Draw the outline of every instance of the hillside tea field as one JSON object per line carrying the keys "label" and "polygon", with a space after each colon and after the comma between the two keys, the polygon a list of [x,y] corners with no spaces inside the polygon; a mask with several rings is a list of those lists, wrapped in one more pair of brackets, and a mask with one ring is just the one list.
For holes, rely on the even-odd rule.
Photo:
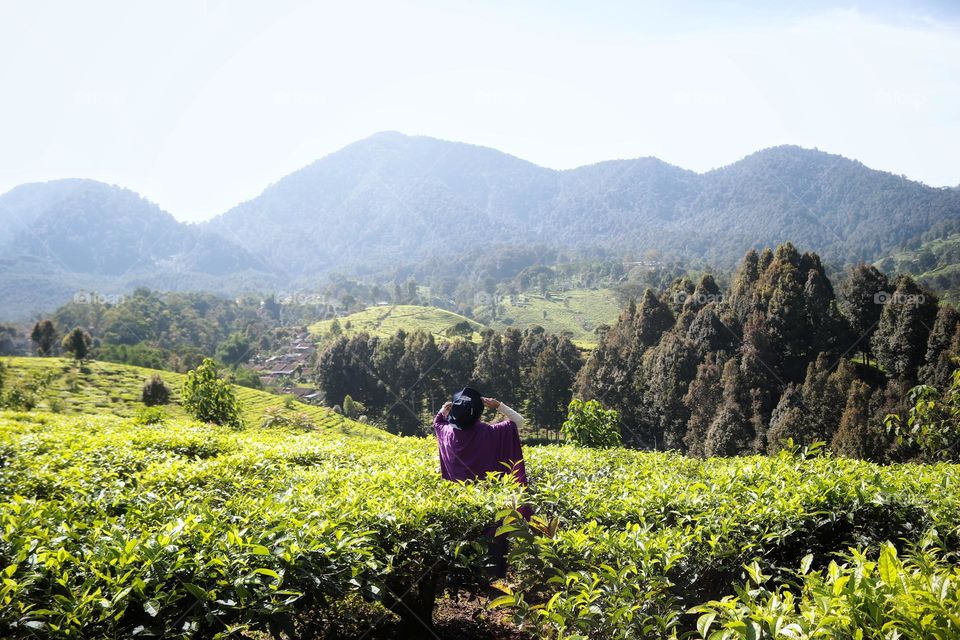
{"label": "hillside tea field", "polygon": [[[451,587],[482,593],[483,527],[498,518],[511,539],[511,570],[491,606],[510,617],[528,637],[599,638],[689,637],[730,638],[960,638],[957,556],[960,517],[960,467],[907,465],[883,467],[813,453],[702,461],[665,453],[547,447],[526,449],[531,486],[525,493],[507,480],[461,485],[440,481],[434,442],[416,439],[368,439],[326,431],[250,428],[240,433],[178,419],[159,426],[138,426],[125,417],[0,412],[0,638],[234,637],[359,637],[378,638],[384,619],[415,630]],[[520,503],[532,504],[537,514],[529,526],[513,512]],[[389,637],[433,637],[424,630]]]}

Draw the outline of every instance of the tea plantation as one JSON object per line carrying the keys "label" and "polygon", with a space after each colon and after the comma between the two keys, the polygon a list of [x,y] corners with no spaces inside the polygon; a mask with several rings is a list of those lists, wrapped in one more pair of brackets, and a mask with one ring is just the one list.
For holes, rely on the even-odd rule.
{"label": "tea plantation", "polygon": [[[464,486],[439,480],[435,443],[430,440],[358,437],[330,429],[250,428],[234,431],[177,418],[152,426],[110,415],[36,413],[0,412],[0,637],[114,638],[125,637],[377,637],[383,619],[399,620],[390,637],[436,637],[422,627],[446,592],[484,594],[482,530],[494,520],[511,540],[511,569],[490,606],[513,620],[518,637],[589,638],[701,637],[716,638],[960,638],[960,577],[955,556],[960,544],[960,467],[953,465],[883,467],[811,452],[785,452],[776,457],[698,460],[667,453],[528,446],[526,454],[531,486],[524,491],[505,479]],[[536,514],[528,525],[514,510],[530,503]]]}

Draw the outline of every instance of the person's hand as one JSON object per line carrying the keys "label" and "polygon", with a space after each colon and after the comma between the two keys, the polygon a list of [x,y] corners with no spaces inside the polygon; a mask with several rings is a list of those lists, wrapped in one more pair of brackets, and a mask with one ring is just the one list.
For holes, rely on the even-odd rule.
{"label": "person's hand", "polygon": [[445,416],[448,415],[452,406],[452,401],[448,401],[442,406],[441,411]]}
{"label": "person's hand", "polygon": [[486,397],[482,397],[482,401],[485,407],[494,409],[498,409],[501,403],[495,399]]}

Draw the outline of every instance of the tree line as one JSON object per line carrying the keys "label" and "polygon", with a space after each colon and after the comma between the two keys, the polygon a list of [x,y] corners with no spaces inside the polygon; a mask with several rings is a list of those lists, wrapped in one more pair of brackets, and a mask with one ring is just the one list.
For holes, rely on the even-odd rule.
{"label": "tree line", "polygon": [[960,346],[960,314],[905,274],[891,279],[872,266],[861,263],[850,268],[834,288],[819,257],[786,243],[774,249],[747,252],[726,291],[706,274],[696,284],[682,277],[659,295],[648,289],[639,301],[629,303],[613,326],[606,330],[575,382],[577,396],[596,399],[621,413],[623,442],[641,448],[677,449],[699,457],[774,452],[785,446],[807,446],[824,441],[836,452],[857,458],[892,460],[913,458],[916,451],[886,429],[888,415],[906,416],[909,390],[920,383],[947,390]]}
{"label": "tree line", "polygon": [[568,337],[550,334],[540,327],[532,327],[524,330],[508,329],[502,333],[486,330],[477,344],[461,337],[440,343],[431,333],[420,330],[412,332],[401,330],[388,338],[362,333],[352,337],[338,336],[318,355],[314,377],[328,404],[340,407],[348,413],[359,413],[358,409],[347,409],[359,402],[368,419],[383,423],[393,433],[404,435],[422,435],[434,414],[453,392],[468,384],[523,411],[534,427],[556,431],[564,420],[576,377],[582,365],[582,355]]}

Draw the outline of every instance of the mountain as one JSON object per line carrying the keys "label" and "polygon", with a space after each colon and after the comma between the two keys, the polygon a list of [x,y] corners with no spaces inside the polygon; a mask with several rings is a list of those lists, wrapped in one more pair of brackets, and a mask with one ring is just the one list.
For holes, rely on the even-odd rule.
{"label": "mountain", "polygon": [[803,249],[816,251],[832,266],[883,259],[935,228],[960,228],[960,189],[932,188],[840,156],[794,146],[772,147],[716,170],[698,174],[651,157],[610,161],[563,171],[545,168],[490,148],[386,131],[349,145],[270,185],[262,194],[200,225],[186,225],[132,191],[88,180],[67,180],[21,185],[0,197],[0,321],[54,308],[82,290],[121,294],[139,286],[170,290],[199,289],[228,294],[304,286],[328,271],[391,274],[403,268],[458,277],[469,265],[490,276],[505,271],[513,273],[548,255],[573,250],[592,255],[637,256],[647,251],[723,269],[733,267],[747,249],[791,241]]}
{"label": "mountain", "polygon": [[179,223],[171,215],[130,190],[90,180],[71,179],[21,185],[0,197],[0,293],[3,297],[2,317],[19,317],[33,311],[48,310],[84,291],[117,297],[137,286],[175,290],[202,288],[213,291],[234,292],[233,280],[270,282],[275,276],[261,258],[201,227]]}
{"label": "mountain", "polygon": [[669,255],[700,258],[718,267],[732,267],[748,248],[774,245],[788,239],[836,264],[878,259],[943,220],[960,219],[960,193],[953,189],[938,189],[869,168],[856,161],[815,150],[786,145],[760,151],[726,167],[700,174],[650,158],[611,161],[564,171],[544,168],[489,148],[388,132],[354,143],[280,180],[258,196],[211,220],[205,227],[233,239],[293,277],[333,269],[350,270],[421,261],[443,253],[462,255],[482,251],[500,241],[594,250],[612,255],[656,249]]}

